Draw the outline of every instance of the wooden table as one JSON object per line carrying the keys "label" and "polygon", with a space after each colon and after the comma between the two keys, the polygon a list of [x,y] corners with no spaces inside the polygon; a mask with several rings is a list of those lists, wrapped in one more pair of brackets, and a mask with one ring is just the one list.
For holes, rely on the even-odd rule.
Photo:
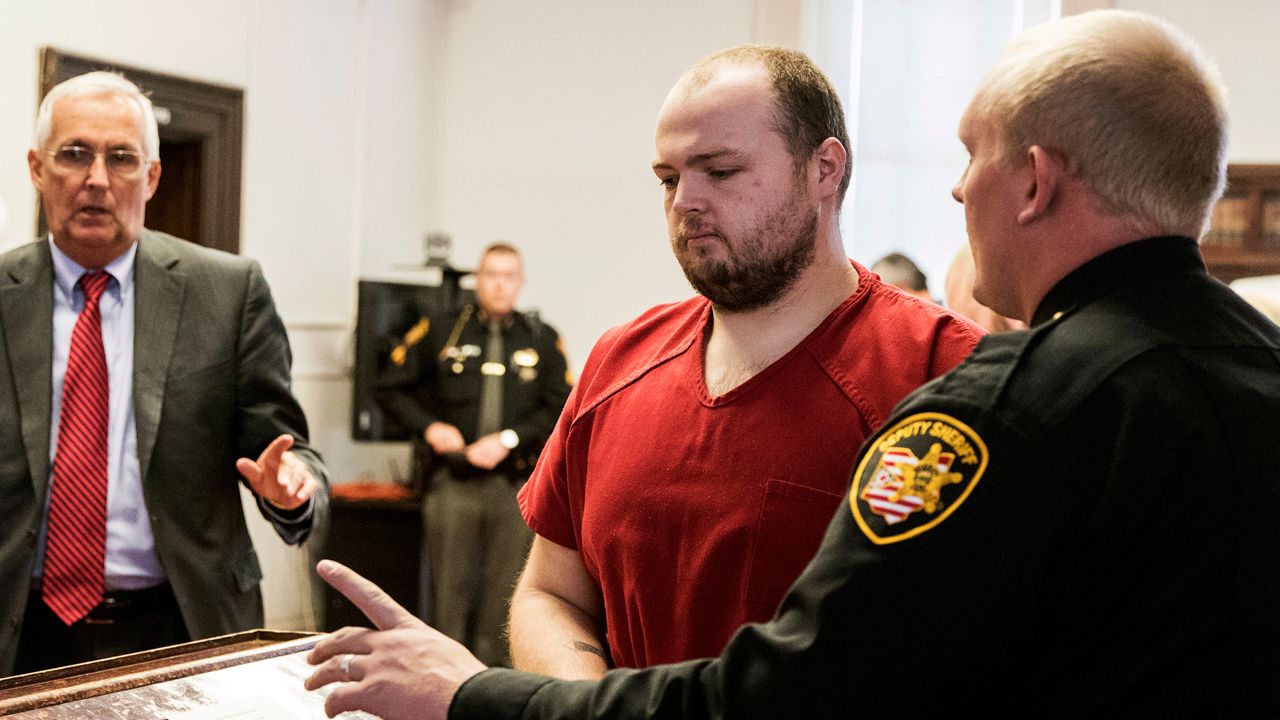
{"label": "wooden table", "polygon": [[[307,720],[323,718],[324,693],[305,691],[301,682],[312,672],[304,657],[322,636],[308,633],[255,630],[29,674],[0,679],[0,715],[25,720],[53,720],[89,718],[96,720],[160,720],[194,714],[204,717],[270,717],[274,720]],[[344,718],[372,717],[353,713]]]}

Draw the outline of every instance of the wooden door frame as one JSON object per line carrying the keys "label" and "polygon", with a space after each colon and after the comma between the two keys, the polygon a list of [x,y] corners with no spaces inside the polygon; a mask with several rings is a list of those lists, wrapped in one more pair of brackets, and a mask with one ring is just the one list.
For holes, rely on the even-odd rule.
{"label": "wooden door frame", "polygon": [[[240,245],[241,185],[243,132],[243,89],[197,81],[70,53],[51,47],[41,48],[40,98],[60,82],[93,70],[109,70],[121,72],[147,94],[155,107],[161,141],[199,142],[201,146],[200,202],[201,206],[200,237],[187,239],[233,253],[239,253]],[[37,207],[40,236],[47,232],[43,212]]]}

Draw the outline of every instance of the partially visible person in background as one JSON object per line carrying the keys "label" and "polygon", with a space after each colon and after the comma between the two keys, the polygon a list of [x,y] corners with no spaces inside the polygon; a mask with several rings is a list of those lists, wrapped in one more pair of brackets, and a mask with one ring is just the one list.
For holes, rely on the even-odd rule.
{"label": "partially visible person in background", "polygon": [[879,275],[883,281],[905,292],[921,299],[933,302],[933,298],[928,289],[927,277],[911,259],[902,253],[894,252],[881,258],[871,265],[870,271]]}
{"label": "partially visible person in background", "polygon": [[972,250],[966,242],[957,253],[946,275],[944,287],[946,306],[953,311],[965,317],[992,333],[1024,329],[1028,326],[1020,320],[1000,315],[978,302],[973,296],[975,269]]}
{"label": "partially visible person in background", "polygon": [[566,360],[557,331],[533,315],[514,309],[525,280],[522,259],[514,245],[496,242],[483,251],[475,278],[476,301],[437,318],[422,317],[392,352],[378,399],[387,412],[409,429],[421,434],[437,461],[424,500],[424,541],[431,589],[430,608],[436,627],[464,644],[489,665],[509,662],[504,633],[509,596],[533,538],[516,503],[516,494],[532,470],[571,390]]}

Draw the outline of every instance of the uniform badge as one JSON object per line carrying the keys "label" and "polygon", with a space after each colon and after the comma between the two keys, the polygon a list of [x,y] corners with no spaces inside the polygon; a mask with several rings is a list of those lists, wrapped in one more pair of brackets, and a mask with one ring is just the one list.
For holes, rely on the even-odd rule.
{"label": "uniform badge", "polygon": [[396,366],[403,366],[407,358],[407,351],[423,339],[429,330],[429,320],[423,316],[403,337],[402,342],[391,351],[390,358]]}
{"label": "uniform badge", "polygon": [[521,381],[526,383],[531,382],[536,379],[538,372],[536,368],[540,359],[536,350],[532,348],[523,348],[513,352],[511,357],[513,362],[519,369],[518,375]]}
{"label": "uniform badge", "polygon": [[859,462],[850,493],[850,505],[856,523],[868,538],[876,544],[890,544],[919,535],[941,523],[967,499],[985,471],[988,457],[985,443],[970,427],[950,416],[939,413],[921,413],[904,418],[879,436]]}

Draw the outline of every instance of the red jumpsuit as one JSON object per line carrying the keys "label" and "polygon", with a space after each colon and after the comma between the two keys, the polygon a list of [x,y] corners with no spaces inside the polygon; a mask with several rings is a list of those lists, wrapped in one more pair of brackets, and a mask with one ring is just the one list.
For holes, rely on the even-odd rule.
{"label": "red jumpsuit", "polygon": [[713,399],[705,387],[702,358],[711,305],[701,297],[652,309],[628,325],[606,332],[595,348],[530,481],[519,494],[522,513],[533,531],[560,545],[579,550],[583,565],[602,590],[609,647],[615,666],[643,666],[719,654],[740,624],[772,618],[780,599],[814,553],[844,492],[857,450],[910,391],[962,362],[983,331],[941,308],[899,292],[856,264],[860,287],[789,353],[732,391]]}

